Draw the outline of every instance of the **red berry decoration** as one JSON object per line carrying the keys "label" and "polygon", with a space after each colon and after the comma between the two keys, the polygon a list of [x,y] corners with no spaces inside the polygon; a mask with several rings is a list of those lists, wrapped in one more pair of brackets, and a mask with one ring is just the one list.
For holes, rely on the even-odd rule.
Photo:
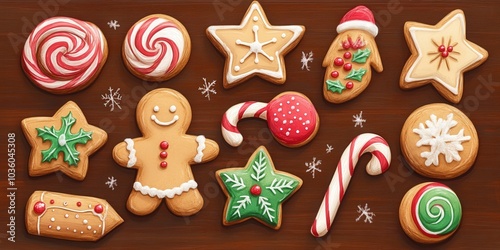
{"label": "red berry decoration", "polygon": [[439,53],[440,52],[444,52],[446,49],[444,45],[440,45],[438,48]]}
{"label": "red berry decoration", "polygon": [[331,77],[334,78],[340,77],[339,76],[339,72],[337,71],[332,71],[331,73]]}
{"label": "red berry decoration", "polygon": [[166,151],[162,151],[160,154],[160,157],[163,159],[167,158],[168,154]]}
{"label": "red berry decoration", "polygon": [[169,145],[168,142],[164,141],[163,140],[160,144],[160,148],[164,150],[168,149]]}
{"label": "red berry decoration", "polygon": [[349,41],[345,41],[342,43],[342,47],[345,49],[349,49],[350,47],[350,42]]}
{"label": "red berry decoration", "polygon": [[258,185],[253,185],[250,190],[250,193],[255,196],[257,196],[261,194],[261,190],[262,191],[260,186]]}
{"label": "red berry decoration", "polygon": [[449,54],[448,51],[445,51],[441,52],[442,57],[446,58],[446,56],[447,58]]}
{"label": "red berry decoration", "polygon": [[453,50],[453,46],[448,46],[447,49],[448,52],[452,52]]}
{"label": "red berry decoration", "polygon": [[167,164],[168,166],[167,162],[163,161],[160,163],[160,167],[164,169],[167,168]]}
{"label": "red berry decoration", "polygon": [[54,200],[52,198],[50,201],[50,204],[54,204]]}
{"label": "red berry decoration", "polygon": [[343,56],[345,59],[350,59],[352,55],[350,52],[345,52]]}
{"label": "red berry decoration", "polygon": [[352,89],[354,87],[354,83],[352,81],[348,81],[345,86],[347,89]]}
{"label": "red berry decoration", "polygon": [[344,70],[348,71],[352,69],[352,64],[351,63],[347,63],[343,65]]}
{"label": "red berry decoration", "polygon": [[80,207],[82,205],[81,202],[77,202],[77,206]]}
{"label": "red berry decoration", "polygon": [[45,203],[41,201],[39,201],[34,204],[34,208],[33,208],[35,213],[39,215],[43,213],[45,211],[46,207]]}
{"label": "red berry decoration", "polygon": [[344,64],[344,60],[342,58],[338,57],[337,56],[334,60],[334,65],[338,66],[342,66]]}
{"label": "red berry decoration", "polygon": [[99,214],[103,212],[103,206],[100,204],[99,204],[94,207],[94,211]]}

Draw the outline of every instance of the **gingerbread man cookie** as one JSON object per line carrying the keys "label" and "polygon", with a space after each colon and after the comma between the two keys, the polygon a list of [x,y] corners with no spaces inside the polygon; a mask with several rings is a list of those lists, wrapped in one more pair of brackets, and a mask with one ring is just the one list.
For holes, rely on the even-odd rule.
{"label": "gingerbread man cookie", "polygon": [[137,107],[136,119],[143,136],[138,138],[127,138],[113,149],[113,158],[121,166],[138,170],[135,182],[127,203],[127,208],[133,213],[139,215],[146,215],[154,211],[165,197],[169,209],[175,214],[181,216],[188,216],[196,213],[203,207],[203,199],[199,192],[189,165],[206,162],[212,160],[218,155],[219,149],[218,145],[215,141],[207,139],[202,135],[196,136],[185,134],[191,122],[191,108],[185,97],[174,89],[160,88],[150,92],[141,99]]}
{"label": "gingerbread man cookie", "polygon": [[107,139],[107,133],[103,130],[95,126],[88,124],[82,111],[75,102],[69,101],[64,105],[51,117],[33,117],[24,119],[21,123],[23,131],[29,143],[32,147],[29,160],[29,176],[39,176],[58,171],[62,172],[74,179],[79,180],[83,180],[86,175],[88,167],[88,156],[92,154],[104,145]]}

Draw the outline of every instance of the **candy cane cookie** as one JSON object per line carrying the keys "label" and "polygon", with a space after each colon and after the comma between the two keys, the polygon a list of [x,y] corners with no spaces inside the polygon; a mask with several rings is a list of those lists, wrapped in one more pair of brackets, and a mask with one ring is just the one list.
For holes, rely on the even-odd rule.
{"label": "candy cane cookie", "polygon": [[368,163],[366,167],[367,173],[371,175],[378,175],[383,173],[389,168],[391,160],[391,154],[389,146],[385,139],[378,135],[369,133],[365,133],[355,137],[344,151],[338,164],[335,172],[316,217],[311,228],[311,232],[313,236],[318,237],[324,236],[329,230],[345,194],[347,188],[351,179],[356,165],[361,155],[368,152],[372,154],[372,158]]}
{"label": "candy cane cookie", "polygon": [[418,185],[412,188],[406,193],[401,202],[399,210],[399,217],[401,226],[406,234],[415,241],[422,243],[436,243],[444,240],[453,235],[459,226],[462,215],[462,208],[458,197],[455,192],[445,185],[437,182],[427,182]]}
{"label": "candy cane cookie", "polygon": [[164,81],[169,79],[180,73],[189,60],[191,49],[191,41],[188,33],[186,29],[179,21],[172,17],[160,14],[155,14],[144,17],[133,25],[129,30],[124,41],[122,51],[122,55],[125,65],[133,75],[146,81]]}
{"label": "candy cane cookie", "polygon": [[304,95],[299,92],[283,92],[274,98],[268,103],[250,101],[237,104],[228,109],[223,116],[221,124],[222,134],[226,142],[235,148],[242,143],[243,137],[236,127],[239,120],[250,117],[257,117],[267,121],[270,130],[273,136],[277,139],[279,143],[287,147],[299,147],[308,143],[316,134],[319,127],[319,116],[312,102]]}
{"label": "candy cane cookie", "polygon": [[31,33],[26,41],[22,54],[21,62],[24,71],[29,79],[38,87],[49,92],[56,94],[65,94],[79,91],[87,87],[93,82],[100,72],[106,61],[108,52],[106,39],[100,29],[92,23],[68,17],[54,17],[42,21]]}

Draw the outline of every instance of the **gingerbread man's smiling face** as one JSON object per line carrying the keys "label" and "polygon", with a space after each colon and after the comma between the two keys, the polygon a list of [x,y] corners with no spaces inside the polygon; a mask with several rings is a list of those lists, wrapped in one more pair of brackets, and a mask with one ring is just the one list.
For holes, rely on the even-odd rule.
{"label": "gingerbread man's smiling face", "polygon": [[178,92],[170,89],[157,89],[146,94],[141,100],[138,105],[136,116],[140,130],[145,134],[164,133],[167,131],[171,131],[186,132],[186,128],[189,126],[191,119],[191,109],[187,100]]}

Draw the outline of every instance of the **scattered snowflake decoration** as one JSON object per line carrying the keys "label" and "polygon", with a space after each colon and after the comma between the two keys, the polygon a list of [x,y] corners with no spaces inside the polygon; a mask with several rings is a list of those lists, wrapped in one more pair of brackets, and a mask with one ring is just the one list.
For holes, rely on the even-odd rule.
{"label": "scattered snowflake decoration", "polygon": [[224,213],[224,217],[227,224],[233,224],[253,217],[268,226],[275,229],[279,228],[281,207],[282,203],[297,190],[300,188],[302,182],[298,177],[291,175],[284,175],[283,172],[276,170],[268,153],[263,146],[254,152],[245,168],[222,170],[217,171],[217,178],[219,178],[225,190],[227,190],[228,201]]}
{"label": "scattered snowflake decoration", "polygon": [[363,206],[362,208],[361,205],[356,206],[358,207],[358,208],[357,212],[360,214],[356,219],[355,221],[358,222],[363,216],[365,217],[364,221],[365,223],[367,222],[371,223],[373,222],[373,218],[375,215],[375,213],[371,212],[369,207],[368,206],[366,202],[364,208]]}
{"label": "scattered snowflake decoration", "polygon": [[328,154],[332,152],[334,148],[332,148],[334,147],[328,144],[326,144],[326,153]]}
{"label": "scattered snowflake decoration", "polygon": [[101,95],[101,99],[105,101],[104,104],[105,107],[110,107],[110,112],[114,111],[115,106],[121,109],[120,102],[122,100],[122,96],[119,94],[120,88],[116,89],[116,91],[113,91],[113,90],[110,86],[108,90],[110,92],[103,95]]}
{"label": "scattered snowflake decoration", "polygon": [[207,82],[206,78],[203,78],[204,83],[201,88],[200,86],[198,89],[204,97],[208,98],[209,101],[210,99],[210,94],[217,94],[216,89],[215,91],[214,87],[216,83],[216,80],[214,80],[211,82]]}
{"label": "scattered snowflake decoration", "polygon": [[115,30],[120,27],[120,23],[119,25],[117,20],[112,20],[107,23],[109,27],[114,29]]}
{"label": "scattered snowflake decoration", "polygon": [[362,117],[363,111],[359,111],[361,112],[358,114],[353,115],[353,120],[352,120],[355,124],[354,123],[354,127],[360,126],[361,128],[363,127],[363,123],[366,122],[366,119],[363,119],[363,115]]}
{"label": "scattered snowflake decoration", "polygon": [[439,166],[439,155],[444,154],[446,162],[450,163],[453,161],[460,161],[461,159],[459,152],[463,150],[462,142],[471,140],[471,136],[464,136],[464,128],[461,129],[458,134],[454,135],[449,134],[450,129],[456,126],[459,123],[453,119],[453,114],[451,113],[447,115],[447,119],[437,118],[435,114],[431,114],[430,119],[425,121],[425,126],[421,122],[418,128],[413,129],[413,132],[419,135],[421,139],[415,144],[418,148],[424,145],[430,146],[430,151],[425,151],[421,153],[421,157],[426,158],[425,165],[428,166],[432,165]]}
{"label": "scattered snowflake decoration", "polygon": [[71,166],[77,166],[80,159],[79,157],[80,153],[76,148],[76,144],[87,144],[88,141],[92,139],[92,131],[84,131],[82,127],[75,135],[71,131],[72,127],[78,121],[73,116],[71,110],[67,116],[61,117],[61,126],[59,130],[56,130],[54,126],[50,127],[45,126],[42,128],[36,128],[39,137],[44,141],[50,141],[51,146],[47,149],[41,151],[42,157],[42,162],[48,162],[58,159],[60,152],[64,156],[63,160]]}
{"label": "scattered snowflake decoration", "polygon": [[117,179],[116,179],[112,176],[110,177],[108,177],[108,181],[105,182],[106,185],[108,185],[108,188],[112,189],[113,191],[115,186],[116,188],[117,184]]}
{"label": "scattered snowflake decoration", "polygon": [[304,53],[304,51],[302,51],[302,55],[301,60],[302,66],[301,68],[302,70],[307,69],[305,70],[310,71],[309,67],[309,63],[313,61],[313,54],[311,50],[309,53]]}
{"label": "scattered snowflake decoration", "polygon": [[317,166],[321,164],[322,161],[320,160],[316,160],[316,156],[315,158],[314,156],[312,162],[306,162],[305,165],[309,168],[305,171],[307,172],[311,172],[313,178],[315,178],[315,172],[321,172],[321,169],[317,167]]}

